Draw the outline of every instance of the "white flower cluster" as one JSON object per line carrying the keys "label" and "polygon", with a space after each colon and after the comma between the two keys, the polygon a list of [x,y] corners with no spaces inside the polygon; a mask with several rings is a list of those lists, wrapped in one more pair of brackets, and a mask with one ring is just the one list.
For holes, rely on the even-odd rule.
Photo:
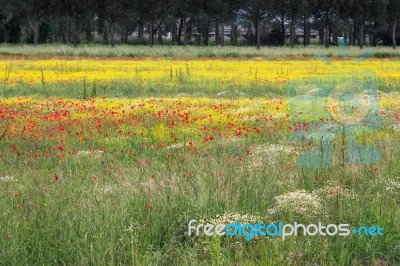
{"label": "white flower cluster", "polygon": [[393,179],[387,179],[385,185],[385,190],[389,192],[400,192],[400,177],[397,177]]}
{"label": "white flower cluster", "polygon": [[144,225],[137,222],[131,222],[127,228],[126,227],[125,231],[130,233],[132,235],[136,235],[141,232],[141,231],[145,229],[145,226]]}
{"label": "white flower cluster", "polygon": [[84,156],[92,156],[97,157],[101,156],[104,152],[101,150],[96,150],[92,151],[78,151],[76,155],[77,157]]}
{"label": "white flower cluster", "polygon": [[375,188],[385,193],[396,193],[400,192],[400,176],[396,177],[388,178],[380,178],[372,180],[369,184],[370,184],[370,186]]}
{"label": "white flower cluster", "polygon": [[0,176],[0,181],[1,181],[5,182],[14,180],[14,177],[12,176],[7,175],[3,176]]}
{"label": "white flower cluster", "polygon": [[298,153],[296,149],[290,146],[278,144],[262,144],[255,146],[251,151],[252,154],[249,156],[250,170],[254,170],[256,168],[265,166],[265,162],[275,160],[279,158],[279,155],[284,154],[293,154]]}
{"label": "white flower cluster", "polygon": [[263,144],[256,146],[253,151],[253,153],[256,155],[269,154],[273,153],[272,154],[281,152],[285,153],[289,153],[293,152],[294,149],[292,147],[283,145],[275,144]]}
{"label": "white flower cluster", "polygon": [[182,142],[180,143],[175,143],[170,145],[165,148],[167,149],[179,149],[187,145],[185,144],[187,143]]}
{"label": "white flower cluster", "polygon": [[225,212],[226,213],[221,214],[217,214],[215,218],[199,218],[199,223],[209,223],[214,225],[221,224],[227,224],[236,222],[243,223],[255,223],[263,219],[264,218],[260,217],[250,214],[246,214]]}
{"label": "white flower cluster", "polygon": [[[228,225],[228,224],[237,222],[241,224],[247,224],[245,223],[254,224],[260,221],[265,221],[265,218],[251,214],[245,213],[237,213],[226,212],[221,214],[217,214],[214,218],[206,217],[200,217],[194,218],[197,224],[213,224],[211,225],[223,224]],[[197,237],[191,237],[191,241],[193,241],[194,246],[200,249],[205,252],[209,252],[211,247],[215,245],[215,241],[218,240],[219,242],[219,236],[209,237],[204,234]],[[225,240],[229,241],[220,243],[217,245],[225,245],[231,249],[237,250],[243,248],[243,246],[246,242],[243,236],[225,237]],[[258,242],[253,240],[259,240],[259,236],[255,236],[251,243],[256,243]],[[184,235],[188,236],[187,228],[185,226],[184,231],[185,229]]]}
{"label": "white flower cluster", "polygon": [[321,200],[318,195],[314,193],[310,193],[304,190],[295,190],[297,191],[287,193],[279,196],[275,197],[275,207],[272,209],[268,209],[269,213],[273,214],[280,213],[286,213],[291,214],[295,216],[309,217],[313,217],[321,213],[322,209],[322,204]]}

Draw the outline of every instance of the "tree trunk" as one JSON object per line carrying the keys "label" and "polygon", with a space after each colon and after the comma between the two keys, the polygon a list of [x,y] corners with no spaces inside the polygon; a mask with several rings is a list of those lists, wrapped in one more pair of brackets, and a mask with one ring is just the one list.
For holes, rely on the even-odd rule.
{"label": "tree trunk", "polygon": [[230,39],[230,43],[231,45],[235,45],[235,47],[238,43],[238,26],[233,22],[232,21],[231,26]]}
{"label": "tree trunk", "polygon": [[377,44],[377,39],[376,34],[374,34],[371,32],[369,32],[369,37],[370,45],[372,41],[372,44],[375,48]]}
{"label": "tree trunk", "polygon": [[109,42],[109,22],[106,20],[105,20],[103,36],[103,42],[106,44],[110,43]]}
{"label": "tree trunk", "polygon": [[361,22],[360,29],[359,44],[360,49],[363,49],[364,43],[364,22]]}
{"label": "tree trunk", "polygon": [[329,41],[329,26],[326,24],[325,23],[324,30],[324,45],[327,50],[329,47],[330,42]]}
{"label": "tree trunk", "polygon": [[59,21],[60,32],[62,43],[65,44],[67,43],[67,39],[65,27],[65,22],[64,18],[60,18]]}
{"label": "tree trunk", "polygon": [[261,44],[261,36],[260,31],[261,33],[260,27],[261,29],[260,25],[261,26],[260,18],[258,16],[255,27],[256,31],[256,44],[257,50],[260,50]]}
{"label": "tree trunk", "polygon": [[37,17],[33,18],[28,15],[28,20],[31,27],[33,31],[34,35],[34,45],[38,45],[39,43],[39,34],[40,18]]}
{"label": "tree trunk", "polygon": [[152,47],[153,47],[154,43],[153,28],[153,21],[150,21],[149,26],[149,46]]}
{"label": "tree trunk", "polygon": [[397,46],[396,41],[396,31],[397,17],[395,17],[394,20],[394,22],[392,26],[392,45],[393,49],[396,49]]}
{"label": "tree trunk", "polygon": [[39,43],[39,26],[40,22],[39,20],[35,20],[34,22],[34,26],[33,30],[34,34],[34,45],[38,45]]}
{"label": "tree trunk", "polygon": [[114,47],[115,43],[115,34],[114,36],[115,30],[115,23],[112,21],[110,21],[110,39],[111,47]]}
{"label": "tree trunk", "polygon": [[163,41],[162,36],[162,32],[159,28],[154,34],[157,34],[157,42],[158,44],[162,44]]}
{"label": "tree trunk", "polygon": [[224,22],[222,19],[221,24],[221,37],[220,42],[222,43],[220,43],[223,48],[225,44],[225,31],[224,26]]}
{"label": "tree trunk", "polygon": [[72,42],[73,37],[72,30],[73,29],[72,22],[73,24],[72,20],[72,16],[70,14],[68,17],[68,29],[67,27],[68,33],[68,41],[71,42]]}
{"label": "tree trunk", "polygon": [[93,17],[92,13],[88,13],[85,17],[85,37],[87,42],[92,42],[93,40],[93,32],[92,15]]}
{"label": "tree trunk", "polygon": [[76,23],[77,24],[76,22],[75,25],[73,32],[73,45],[75,49],[77,46],[77,32],[76,25],[77,27]]}
{"label": "tree trunk", "polygon": [[187,23],[186,19],[187,21],[186,17],[184,17],[183,26],[184,40],[183,44],[186,48],[187,44]]}
{"label": "tree trunk", "polygon": [[177,29],[176,24],[173,24],[171,28],[171,36],[173,43],[177,43]]}
{"label": "tree trunk", "polygon": [[281,24],[280,26],[281,28],[281,44],[282,46],[285,45],[285,23],[284,14],[281,14],[280,20]]}
{"label": "tree trunk", "polygon": [[3,37],[3,41],[4,43],[8,43],[9,39],[8,28],[7,30],[7,25],[5,25],[4,28]]}
{"label": "tree trunk", "polygon": [[181,38],[183,29],[183,25],[184,19],[182,16],[180,19],[177,38],[178,42],[178,45],[181,45],[182,43]]}
{"label": "tree trunk", "polygon": [[203,36],[204,34],[203,39],[203,44],[207,46],[209,45],[209,28],[210,26],[208,21],[205,26]]}
{"label": "tree trunk", "polygon": [[144,23],[142,18],[140,18],[138,22],[138,38],[139,42],[142,42],[144,35]]}
{"label": "tree trunk", "polygon": [[328,37],[329,35],[328,40],[329,44],[331,44],[331,40],[335,38],[332,38],[332,29],[333,28],[329,27],[329,32]]}
{"label": "tree trunk", "polygon": [[220,36],[220,33],[218,20],[216,21],[215,30],[215,45],[218,45]]}
{"label": "tree trunk", "polygon": [[307,45],[308,34],[307,25],[307,20],[304,16],[303,21],[303,46],[306,47]]}
{"label": "tree trunk", "polygon": [[187,34],[186,39],[187,43],[190,42],[191,38],[192,40],[192,24],[188,23],[190,24],[187,24],[186,31],[187,29]]}
{"label": "tree trunk", "polygon": [[124,34],[124,43],[127,44],[128,42],[129,35],[127,31],[125,31]]}
{"label": "tree trunk", "polygon": [[351,26],[349,27],[348,38],[349,38],[348,43],[350,45],[352,45],[353,41],[353,30]]}
{"label": "tree trunk", "polygon": [[78,15],[75,14],[74,18],[75,22],[74,28],[73,31],[73,42],[74,48],[76,48],[78,43],[79,33],[80,31],[79,26]]}
{"label": "tree trunk", "polygon": [[294,22],[295,21],[291,20],[290,25],[290,44],[291,48],[293,48],[295,43],[295,31]]}
{"label": "tree trunk", "polygon": [[319,27],[318,32],[319,36],[318,34],[319,43],[320,45],[324,44],[324,29],[323,27]]}

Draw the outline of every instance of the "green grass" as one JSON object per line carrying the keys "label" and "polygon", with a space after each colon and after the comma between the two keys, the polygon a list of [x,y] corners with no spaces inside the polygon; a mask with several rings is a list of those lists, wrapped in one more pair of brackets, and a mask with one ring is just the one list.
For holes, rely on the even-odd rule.
{"label": "green grass", "polygon": [[[321,46],[310,46],[306,47],[298,46],[292,49],[289,47],[263,47],[258,51],[253,47],[244,47],[228,46],[224,47],[216,46],[189,46],[185,47],[179,46],[156,46],[152,48],[140,45],[117,45],[114,48],[106,45],[94,44],[90,45],[84,44],[80,45],[76,49],[71,45],[49,44],[40,45],[36,47],[32,45],[14,45],[0,44],[0,55],[39,56],[65,56],[69,57],[78,56],[126,57],[150,57],[154,56],[159,57],[188,57],[192,58],[199,57],[249,58],[259,57],[267,59],[294,57],[314,58],[316,54],[324,54],[329,57],[341,57],[339,46],[331,46],[328,51]],[[359,57],[369,51],[371,56],[379,58],[383,57],[398,58],[400,55],[400,50],[394,50],[389,47],[366,47],[363,51],[356,47],[347,47],[347,57]]]}
{"label": "green grass", "polygon": [[[346,136],[336,137],[333,142],[334,167],[323,169],[301,169],[297,165],[298,154],[277,149],[305,149],[310,146],[319,148],[319,141],[294,141],[286,127],[287,119],[283,116],[269,122],[269,113],[259,114],[266,127],[260,134],[228,141],[222,139],[197,145],[197,149],[160,147],[155,137],[149,136],[143,144],[140,137],[121,137],[113,126],[114,118],[110,117],[103,126],[109,137],[94,133],[84,145],[74,131],[69,133],[74,142],[59,138],[56,143],[43,137],[31,140],[15,134],[16,129],[8,127],[5,117],[19,110],[19,130],[32,128],[36,120],[24,115],[31,110],[14,103],[0,113],[0,152],[8,156],[0,158],[0,265],[400,265],[400,141],[399,126],[394,117],[394,112],[400,111],[399,106],[390,106],[383,117],[384,128],[378,135],[362,136],[382,152],[382,160],[376,165],[353,165],[343,162]],[[164,91],[156,87],[121,81],[116,81],[113,86],[79,82],[68,86],[60,84],[2,86],[0,102],[15,96],[29,96],[35,99],[45,99],[49,97],[78,98],[89,107],[91,98],[179,97],[183,95],[193,97],[225,98],[233,103],[239,98],[285,96],[285,88],[252,84],[238,90],[246,95],[231,92],[219,97],[230,85],[196,84],[186,80]],[[379,225],[384,228],[384,236],[313,237],[293,236],[284,241],[279,238],[259,238],[247,243],[243,238],[215,237],[192,238],[185,235],[189,220],[203,218],[211,220],[226,212],[253,215],[272,221],[315,223],[348,223],[353,226],[368,225]],[[161,56],[165,54],[194,57],[201,56],[216,56],[239,57],[257,53],[253,48],[232,48],[156,47],[152,49],[134,46],[118,46],[114,49],[103,46],[83,46],[77,49],[47,45],[36,48],[30,46],[0,47],[1,53],[35,55],[55,55],[65,48],[64,55],[71,56],[81,53],[91,56],[97,55],[124,56],[129,52],[134,56]],[[322,208],[316,216],[291,207],[275,213],[269,211],[277,206],[276,197],[300,190],[318,194],[322,189],[326,196],[320,196]],[[262,49],[257,56],[282,57],[292,54],[314,54],[316,48],[290,50],[285,48],[280,55],[278,49]],[[49,157],[18,156],[10,151],[13,144],[21,148],[20,153],[49,150]],[[56,146],[61,142],[77,151],[58,160]],[[382,95],[398,100],[398,93],[384,94],[388,92],[399,91],[397,87],[379,84]],[[54,104],[47,113],[34,113],[38,118],[66,108]],[[144,119],[155,120],[157,115],[137,113]],[[55,116],[51,121],[55,134],[60,123]],[[330,192],[338,186],[344,189],[330,196]],[[104,152],[90,152],[90,146],[96,150],[103,148]],[[336,48],[329,51],[333,56],[340,51]],[[349,52],[359,55],[359,50],[351,48]],[[155,105],[154,114],[163,108]],[[378,48],[375,52],[385,53],[384,49]],[[149,127],[158,122],[149,121]],[[4,132],[15,136],[10,139]],[[132,157],[127,151],[136,152]],[[250,98],[248,107],[253,108]]]}
{"label": "green grass", "polygon": [[[170,150],[141,150],[134,159],[118,155],[118,147],[129,148],[121,143],[113,150],[111,146],[100,157],[90,156],[80,158],[74,155],[60,161],[11,158],[0,160],[1,171],[16,178],[9,181],[2,181],[1,199],[1,261],[6,265],[47,265],[51,264],[82,265],[181,265],[185,264],[204,265],[216,264],[227,265],[237,264],[260,265],[398,265],[400,259],[399,190],[386,191],[389,180],[400,175],[400,169],[397,163],[399,156],[399,139],[378,141],[376,145],[382,149],[384,161],[379,165],[379,172],[372,171],[370,166],[336,166],[332,169],[312,170],[285,167],[290,163],[296,164],[294,155],[264,154],[262,166],[253,166],[254,157],[247,155],[246,149],[256,143],[288,143],[287,136],[281,135],[271,139],[250,139],[244,142],[223,144],[218,143],[190,152],[182,148],[169,155]],[[284,241],[278,238],[247,242],[240,238],[236,244],[227,238],[211,239],[201,243],[183,236],[188,221],[199,216],[213,217],[226,211],[263,215],[267,215],[267,209],[274,207],[274,197],[298,189],[314,191],[324,187],[332,180],[355,192],[357,198],[345,200],[338,195],[324,202],[323,213],[311,222],[336,223],[349,223],[353,225],[380,225],[385,228],[383,237],[291,237]],[[282,221],[291,222],[290,216],[282,216]],[[152,206],[151,212],[145,206],[150,202]],[[60,177],[58,182],[53,179],[56,174]],[[11,239],[5,238],[6,234],[11,234]]]}
{"label": "green grass", "polygon": [[[82,99],[89,99],[95,97],[123,98],[170,97],[198,97],[221,98],[230,98],[269,97],[287,97],[287,92],[284,84],[280,85],[265,83],[260,84],[254,81],[244,85],[238,86],[233,81],[222,84],[217,81],[214,82],[210,81],[206,82],[187,79],[184,79],[167,88],[157,84],[170,84],[169,79],[162,78],[154,81],[146,83],[134,80],[116,80],[111,84],[100,84],[82,81],[70,84],[60,83],[49,83],[44,85],[36,85],[21,83],[10,85],[2,85],[0,88],[0,96],[4,98],[22,96],[27,97],[32,96],[44,98],[47,97],[58,97]],[[387,93],[395,93],[400,91],[399,84],[395,83],[390,83],[381,81],[378,84],[379,91]]]}
{"label": "green grass", "polygon": [[[111,97],[122,98],[172,96],[173,97],[214,97],[221,98],[250,97],[277,96],[285,96],[286,92],[284,86],[277,87],[272,84],[259,84],[253,82],[240,87],[236,86],[235,90],[230,89],[231,84],[228,82],[222,84],[216,81],[207,83],[188,80],[183,80],[171,87],[167,88],[157,85],[159,83],[163,84],[169,81],[157,80],[153,84],[149,83],[143,84],[134,80],[122,80],[118,81],[114,81],[113,84],[99,84],[87,82],[79,82],[67,85],[64,83],[49,83],[44,86],[40,85],[19,84],[3,86],[0,90],[0,95],[3,97],[25,96],[54,97],[59,97],[88,99],[92,97]],[[397,87],[389,86],[386,91],[397,90]]]}

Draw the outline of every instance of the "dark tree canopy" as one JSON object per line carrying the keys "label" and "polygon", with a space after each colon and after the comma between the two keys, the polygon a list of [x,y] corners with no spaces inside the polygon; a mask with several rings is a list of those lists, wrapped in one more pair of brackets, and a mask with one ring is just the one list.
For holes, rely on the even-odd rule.
{"label": "dark tree canopy", "polygon": [[191,44],[202,45],[209,45],[211,39],[215,45],[224,45],[227,39],[234,45],[255,45],[258,49],[263,45],[272,44],[281,45],[287,44],[293,47],[301,42],[305,46],[313,42],[320,42],[327,48],[333,44],[337,44],[339,37],[344,37],[351,45],[358,45],[361,49],[366,45],[390,45],[396,50],[398,39],[398,28],[400,9],[400,0],[194,0],[65,0],[0,0],[0,42],[32,42],[36,45],[40,43],[53,42],[72,43],[75,47],[81,42],[106,42],[113,46],[117,43],[146,43],[151,46],[164,43],[183,45]]}

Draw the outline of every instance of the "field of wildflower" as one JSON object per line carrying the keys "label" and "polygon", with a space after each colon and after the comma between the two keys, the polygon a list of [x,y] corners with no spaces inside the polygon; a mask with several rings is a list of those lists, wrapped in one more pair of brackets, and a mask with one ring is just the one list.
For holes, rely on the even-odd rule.
{"label": "field of wildflower", "polygon": [[[0,263],[6,265],[126,265],[399,265],[400,259],[400,62],[394,59],[336,60],[327,62],[315,59],[278,59],[270,61],[263,58],[136,58],[3,56],[0,61],[0,204]],[[299,153],[320,145],[318,141],[306,139],[300,141],[293,138],[293,132],[299,130],[291,122],[287,85],[290,80],[333,76],[341,72],[354,73],[366,70],[376,73],[379,92],[377,98],[382,125],[379,130],[358,134],[357,138],[360,143],[372,144],[381,151],[381,159],[378,163],[361,164],[347,163],[345,151],[346,134],[333,138],[333,166],[329,168],[301,168],[298,163]],[[353,225],[381,225],[384,229],[384,236],[313,237],[299,236],[288,238],[258,237],[248,242],[242,237],[188,237],[187,222],[192,219],[217,224],[232,221],[255,222],[259,220],[311,223],[347,223]],[[317,112],[304,118],[305,123],[311,123],[325,118]],[[297,102],[299,108],[311,108],[307,103]]]}

